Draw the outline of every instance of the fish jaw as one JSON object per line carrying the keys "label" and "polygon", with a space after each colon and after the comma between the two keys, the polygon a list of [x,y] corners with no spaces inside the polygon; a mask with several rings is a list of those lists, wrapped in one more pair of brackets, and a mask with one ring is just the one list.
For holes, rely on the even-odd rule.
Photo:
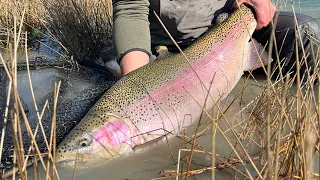
{"label": "fish jaw", "polygon": [[[96,128],[89,132],[88,132],[83,128],[78,126],[69,134],[67,138],[62,141],[57,150],[56,161],[58,163],[63,163],[67,165],[73,166],[76,161],[83,163],[90,162],[94,162],[91,160],[96,160],[101,159],[106,160],[111,159],[120,155],[123,154],[137,145],[143,143],[143,138],[139,136],[136,130],[132,124],[128,120],[123,120],[118,116],[111,114],[105,117],[109,120],[101,125],[97,124]],[[88,118],[88,122],[89,121],[93,119]],[[95,122],[89,122],[91,124]]]}

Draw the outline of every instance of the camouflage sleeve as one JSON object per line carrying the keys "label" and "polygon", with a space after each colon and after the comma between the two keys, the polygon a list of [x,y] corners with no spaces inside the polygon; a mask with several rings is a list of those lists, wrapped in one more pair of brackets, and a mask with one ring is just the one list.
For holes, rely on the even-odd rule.
{"label": "camouflage sleeve", "polygon": [[125,54],[135,50],[141,51],[147,53],[150,57],[151,53],[151,43],[149,22],[148,18],[149,12],[149,0],[113,0],[113,19],[114,24],[113,27],[113,35],[118,56],[118,63]]}

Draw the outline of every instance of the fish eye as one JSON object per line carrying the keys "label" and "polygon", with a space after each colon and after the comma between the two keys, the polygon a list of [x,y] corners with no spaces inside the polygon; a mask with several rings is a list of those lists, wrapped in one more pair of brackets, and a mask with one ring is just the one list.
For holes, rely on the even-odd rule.
{"label": "fish eye", "polygon": [[79,143],[79,147],[81,148],[89,146],[91,144],[91,140],[87,138],[84,138],[80,140]]}

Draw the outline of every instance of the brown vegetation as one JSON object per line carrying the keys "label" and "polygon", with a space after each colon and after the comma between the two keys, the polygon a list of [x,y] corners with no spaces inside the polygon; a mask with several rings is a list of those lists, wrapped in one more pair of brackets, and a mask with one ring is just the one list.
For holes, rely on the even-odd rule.
{"label": "brown vegetation", "polygon": [[21,0],[16,1],[8,0],[2,0],[0,3],[4,10],[0,12],[0,41],[4,43],[7,41],[8,33],[10,38],[10,42],[12,42],[14,21],[14,17],[16,17],[18,23],[24,12],[23,31],[33,32],[37,28],[43,36],[47,36],[64,47],[67,54],[82,63],[86,59],[91,59],[96,58],[100,55],[100,51],[105,47],[110,45],[111,32],[112,26],[112,7],[111,0],[96,0],[92,1],[70,0],[58,0],[54,1],[48,0],[33,0],[29,1]]}
{"label": "brown vegetation", "polygon": [[[192,163],[192,152],[208,154],[218,161],[211,166],[200,169],[189,168],[185,170],[181,169],[162,171],[165,177],[192,176],[217,169],[227,168],[242,175],[248,179],[277,179],[278,177],[290,179],[304,179],[319,178],[319,171],[315,173],[312,167],[314,159],[319,157],[319,147],[320,102],[317,90],[313,83],[314,78],[319,80],[319,73],[314,73],[305,84],[300,82],[299,76],[284,77],[275,81],[270,79],[271,69],[265,69],[267,76],[265,86],[261,87],[262,93],[249,105],[252,109],[248,120],[235,125],[240,127],[241,131],[235,131],[234,126],[230,125],[228,130],[222,130],[215,122],[220,121],[226,121],[228,117],[224,115],[226,111],[218,112],[219,116],[209,118],[207,129],[212,128],[214,138],[216,132],[223,134],[233,151],[230,157],[221,157],[204,149],[196,142],[196,138],[202,135],[203,131],[196,132],[191,138],[181,135],[186,141],[186,154],[182,158],[172,157],[177,160],[179,165],[185,162],[185,167]],[[51,32],[50,36],[55,38],[64,45],[70,54],[80,59],[84,58],[84,53],[88,53],[92,57],[107,44],[110,37],[112,8],[109,0],[103,1],[58,0],[54,1],[38,0],[22,1],[15,6],[10,1],[0,2],[6,6],[6,11],[0,11],[0,24],[12,27],[14,16],[21,18],[24,6],[27,7],[25,24],[46,26]],[[19,171],[22,179],[27,179],[24,162],[26,158],[40,157],[40,162],[34,164],[36,175],[38,166],[42,166],[47,170],[47,179],[56,178],[54,162],[54,131],[48,139],[50,145],[49,149],[53,149],[53,153],[42,155],[36,150],[36,144],[34,148],[26,147],[34,150],[33,157],[21,153],[19,138],[19,121],[27,121],[26,117],[20,120],[17,114],[24,113],[16,87],[15,74],[16,57],[5,59],[0,56],[0,63],[9,62],[7,70],[16,101],[15,107],[16,111],[6,112],[9,117],[11,113],[15,129],[14,132],[16,149],[14,155],[19,165],[15,170]],[[259,147],[261,151],[255,154],[249,154],[248,143],[254,144]],[[15,41],[10,51],[14,55],[19,42]],[[232,142],[230,137],[226,136],[226,131],[232,132],[232,138],[237,140]],[[49,157],[47,162],[42,160],[42,156]],[[292,88],[293,81],[297,81],[296,88]],[[248,164],[255,169],[250,171],[247,168]],[[314,50],[315,58],[319,50]],[[8,31],[0,30],[0,34]],[[53,117],[53,130],[55,125]],[[16,38],[18,33],[14,31]],[[187,146],[191,142],[192,146]],[[11,13],[17,11],[17,14]]]}

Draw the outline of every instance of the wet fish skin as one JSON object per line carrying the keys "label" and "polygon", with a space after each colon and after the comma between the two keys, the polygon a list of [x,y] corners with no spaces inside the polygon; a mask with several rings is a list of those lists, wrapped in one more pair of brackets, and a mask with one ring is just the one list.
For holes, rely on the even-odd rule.
{"label": "wet fish skin", "polygon": [[[181,53],[159,59],[129,74],[118,81],[113,87],[108,90],[81,121],[58,146],[56,160],[58,162],[65,162],[69,165],[73,165],[75,161],[86,162],[98,162],[97,160],[106,160],[124,154],[137,145],[142,144],[162,135],[167,131],[177,133],[185,126],[190,125],[199,119],[202,110],[194,99],[201,105],[205,104],[208,111],[217,100],[228,95],[240,78],[244,71],[263,66],[256,60],[248,60],[248,41],[256,26],[256,21],[250,9],[242,5],[239,10],[235,11],[226,21],[218,25],[184,51],[189,60],[192,69]],[[191,114],[193,121],[186,122],[183,117],[187,114]],[[211,82],[213,83],[208,101],[205,101]]]}

